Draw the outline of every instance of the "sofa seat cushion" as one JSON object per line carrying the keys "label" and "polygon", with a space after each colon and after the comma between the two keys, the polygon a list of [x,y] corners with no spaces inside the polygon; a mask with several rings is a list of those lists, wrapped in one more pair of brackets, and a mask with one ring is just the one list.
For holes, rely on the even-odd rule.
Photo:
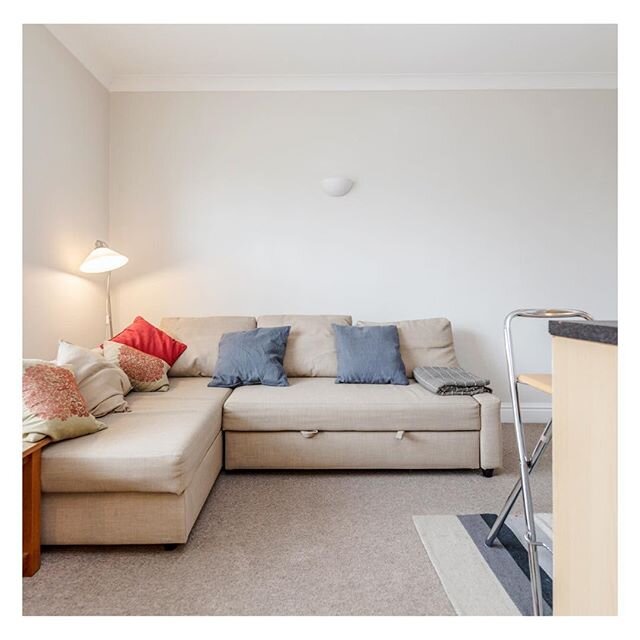
{"label": "sofa seat cushion", "polygon": [[47,493],[112,492],[152,492],[180,494],[188,487],[195,472],[220,430],[222,407],[231,390],[210,388],[203,378],[172,379],[170,390],[164,393],[132,393],[127,397],[131,413],[112,413],[102,419],[108,428],[98,433],[51,445],[42,451],[42,490]]}
{"label": "sofa seat cushion", "polygon": [[463,431],[480,429],[480,412],[478,402],[471,396],[436,396],[412,380],[408,386],[367,384],[336,385],[333,378],[289,378],[290,387],[275,387],[252,386],[235,389],[225,404],[223,414],[223,429],[229,431],[290,431],[294,430],[343,431],[389,431],[402,430],[425,431]]}

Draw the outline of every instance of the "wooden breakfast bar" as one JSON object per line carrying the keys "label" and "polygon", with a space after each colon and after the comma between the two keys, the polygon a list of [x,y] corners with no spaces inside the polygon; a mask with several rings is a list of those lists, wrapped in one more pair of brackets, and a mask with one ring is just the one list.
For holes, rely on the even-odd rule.
{"label": "wooden breakfast bar", "polygon": [[549,321],[553,354],[553,427],[554,585],[553,603],[554,615],[617,615],[617,347],[618,337],[617,322],[562,321]]}

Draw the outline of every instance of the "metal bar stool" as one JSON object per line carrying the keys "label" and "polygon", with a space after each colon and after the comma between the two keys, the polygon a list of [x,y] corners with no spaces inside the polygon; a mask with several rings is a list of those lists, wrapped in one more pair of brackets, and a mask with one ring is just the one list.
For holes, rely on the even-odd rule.
{"label": "metal bar stool", "polygon": [[538,546],[544,545],[537,540],[529,476],[551,440],[552,432],[552,419],[548,421],[530,456],[527,453],[520,407],[518,385],[526,385],[547,393],[552,394],[552,378],[550,374],[524,374],[516,375],[514,364],[511,326],[513,319],[517,317],[546,319],[580,317],[586,320],[592,320],[591,316],[584,311],[571,309],[522,309],[511,312],[506,316],[504,324],[504,338],[510,389],[519,461],[519,478],[509,495],[485,542],[488,546],[492,546],[512,508],[521,493],[523,498],[525,521],[527,532],[526,537],[534,615],[542,615],[542,596],[540,566],[538,560]]}

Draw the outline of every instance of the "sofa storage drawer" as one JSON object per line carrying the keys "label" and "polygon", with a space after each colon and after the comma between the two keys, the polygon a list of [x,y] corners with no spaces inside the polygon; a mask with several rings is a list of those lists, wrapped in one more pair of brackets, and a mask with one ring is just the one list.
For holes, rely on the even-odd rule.
{"label": "sofa storage drawer", "polygon": [[398,432],[320,431],[312,435],[294,431],[248,432],[225,431],[225,468],[230,470],[239,469],[447,469],[470,468],[475,469],[479,467],[479,431],[474,431],[405,431],[400,437]]}

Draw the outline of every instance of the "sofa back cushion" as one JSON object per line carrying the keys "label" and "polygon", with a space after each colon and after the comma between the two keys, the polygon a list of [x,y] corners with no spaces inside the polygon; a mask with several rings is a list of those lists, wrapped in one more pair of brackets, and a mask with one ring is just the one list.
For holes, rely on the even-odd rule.
{"label": "sofa back cushion", "polygon": [[337,377],[337,361],[334,331],[332,325],[335,324],[348,326],[352,324],[351,316],[335,315],[272,315],[258,317],[257,321],[258,327],[291,326],[284,362],[285,373],[290,377]]}
{"label": "sofa back cushion", "polygon": [[233,316],[213,316],[211,317],[173,317],[163,318],[160,325],[163,330],[174,338],[186,344],[187,348],[169,370],[169,375],[175,377],[191,377],[195,376],[208,377],[212,376],[218,356],[218,345],[223,333],[256,329],[256,321],[255,317]]}
{"label": "sofa back cushion", "polygon": [[450,321],[445,318],[424,319],[379,323],[375,322],[359,321],[356,326],[370,326],[390,324],[397,325],[400,343],[400,351],[405,367],[407,376],[413,377],[413,369],[422,366],[459,367],[456,357]]}

